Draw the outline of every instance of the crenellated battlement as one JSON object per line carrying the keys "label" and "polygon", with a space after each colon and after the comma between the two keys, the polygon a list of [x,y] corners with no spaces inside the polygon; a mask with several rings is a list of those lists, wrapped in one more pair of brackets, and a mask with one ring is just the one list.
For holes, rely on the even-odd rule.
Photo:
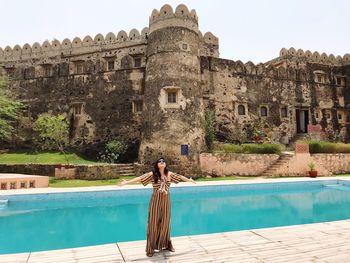
{"label": "crenellated battlement", "polygon": [[64,54],[76,55],[84,53],[101,51],[103,49],[111,49],[121,47],[126,47],[141,44],[147,44],[147,37],[149,30],[146,26],[140,33],[137,29],[133,29],[128,33],[123,30],[119,31],[116,36],[112,31],[105,36],[98,34],[93,38],[87,34],[83,39],[76,37],[72,40],[67,38],[60,42],[59,40],[45,41],[41,44],[36,42],[32,45],[26,44],[22,47],[19,45],[15,45],[12,49],[9,45],[4,49],[0,48],[0,62],[31,59],[32,58],[39,58],[52,57]]}
{"label": "crenellated battlement", "polygon": [[312,53],[311,51],[307,50],[305,51],[301,49],[296,50],[296,49],[292,47],[288,49],[284,48],[281,49],[279,55],[280,58],[284,58],[291,57],[302,58],[315,63],[325,63],[335,65],[341,65],[350,64],[350,54],[346,54],[342,57],[338,55],[338,56],[332,55],[334,54],[329,54],[329,55],[325,53],[320,54],[320,53],[316,51]]}
{"label": "crenellated battlement", "polygon": [[177,6],[174,13],[172,6],[165,4],[159,11],[156,9],[153,10],[149,19],[150,33],[161,28],[175,26],[184,27],[194,31],[198,33],[198,18],[195,10],[193,8],[190,12],[185,5],[181,4]]}
{"label": "crenellated battlement", "polygon": [[195,10],[193,8],[190,12],[186,5],[182,4],[178,5],[175,10],[175,13],[173,10],[171,6],[167,4],[164,4],[159,11],[156,9],[153,10],[149,20],[150,25],[155,22],[162,20],[164,20],[176,17],[182,19],[186,19],[194,21],[198,24],[198,18]]}

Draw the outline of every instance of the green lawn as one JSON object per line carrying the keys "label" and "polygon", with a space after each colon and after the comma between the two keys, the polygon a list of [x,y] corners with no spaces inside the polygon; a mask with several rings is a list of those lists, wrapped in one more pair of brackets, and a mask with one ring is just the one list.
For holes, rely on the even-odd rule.
{"label": "green lawn", "polygon": [[117,179],[101,180],[80,180],[76,179],[70,180],[58,180],[53,177],[50,177],[49,182],[49,187],[61,188],[72,187],[79,187],[98,186],[111,185],[115,185],[124,179],[127,180],[134,178],[133,176],[125,176],[127,177],[122,177]]}
{"label": "green lawn", "polygon": [[[56,152],[42,152],[38,153],[20,152],[16,152],[12,153],[6,153],[0,154],[0,163],[3,164],[62,164],[67,162],[64,155],[60,153]],[[67,153],[68,160],[70,164],[92,164],[96,163],[96,162],[85,159],[79,156],[75,153]]]}

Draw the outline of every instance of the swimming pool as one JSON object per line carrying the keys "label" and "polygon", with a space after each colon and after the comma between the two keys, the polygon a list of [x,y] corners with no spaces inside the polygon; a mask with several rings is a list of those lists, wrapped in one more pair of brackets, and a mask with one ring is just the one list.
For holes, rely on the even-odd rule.
{"label": "swimming pool", "polygon": [[[17,195],[0,196],[0,244],[0,254],[58,249],[144,239],[145,235],[149,200],[151,193],[151,188],[143,189],[64,193]],[[279,226],[319,222],[332,221],[350,218],[350,182],[341,180],[326,180],[320,181],[277,183],[248,184],[184,187],[175,187],[171,189],[172,207],[171,232],[172,236],[192,235]]]}

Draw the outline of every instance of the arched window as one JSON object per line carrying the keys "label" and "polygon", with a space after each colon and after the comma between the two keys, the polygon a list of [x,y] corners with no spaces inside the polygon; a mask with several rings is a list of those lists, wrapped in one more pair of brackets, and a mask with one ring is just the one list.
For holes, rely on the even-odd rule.
{"label": "arched window", "polygon": [[245,115],[245,106],[243,105],[238,105],[238,115]]}
{"label": "arched window", "polygon": [[260,109],[260,113],[261,117],[267,117],[267,107],[266,106],[262,106]]}

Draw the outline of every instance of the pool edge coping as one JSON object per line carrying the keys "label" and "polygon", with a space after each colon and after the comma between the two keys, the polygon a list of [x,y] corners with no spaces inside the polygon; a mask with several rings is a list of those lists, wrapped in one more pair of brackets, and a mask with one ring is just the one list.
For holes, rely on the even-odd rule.
{"label": "pool edge coping", "polygon": [[[325,177],[311,178],[307,177],[293,178],[269,178],[247,179],[232,180],[210,181],[204,181],[196,182],[195,184],[187,182],[182,182],[178,184],[172,184],[171,188],[184,187],[214,186],[230,185],[253,184],[274,183],[295,182],[320,181],[337,180],[350,181],[350,177],[346,176],[334,176],[330,177]],[[115,190],[119,191],[128,190],[143,189],[152,188],[152,185],[145,186],[138,184],[136,185],[128,185],[121,187],[116,185],[100,186],[79,187],[61,188],[56,188],[52,187],[44,188],[19,189],[13,190],[0,190],[0,196],[18,195],[29,194],[40,194],[63,193],[88,192],[95,192]]]}

